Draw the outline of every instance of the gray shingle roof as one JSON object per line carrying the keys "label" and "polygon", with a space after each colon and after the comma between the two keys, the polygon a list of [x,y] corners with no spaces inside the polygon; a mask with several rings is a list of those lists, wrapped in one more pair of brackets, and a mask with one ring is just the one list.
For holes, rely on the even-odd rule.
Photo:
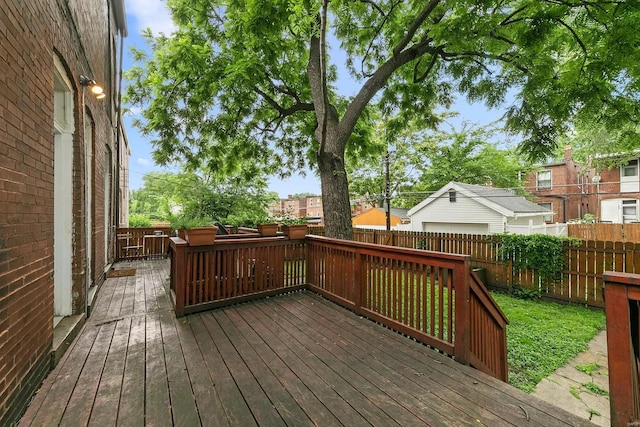
{"label": "gray shingle roof", "polygon": [[525,199],[524,197],[516,195],[510,191],[505,189],[456,182],[456,184],[462,188],[475,194],[516,213],[549,212],[549,210]]}

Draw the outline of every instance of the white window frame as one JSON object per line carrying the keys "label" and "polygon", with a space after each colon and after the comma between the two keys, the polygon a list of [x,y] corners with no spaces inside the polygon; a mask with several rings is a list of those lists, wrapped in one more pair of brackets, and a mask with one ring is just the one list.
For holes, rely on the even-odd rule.
{"label": "white window frame", "polygon": [[[552,187],[552,172],[549,168],[544,170],[538,171],[536,175],[536,187],[538,190],[547,189],[551,189]],[[548,179],[541,180],[540,178],[541,174],[548,174]],[[541,186],[541,182],[546,184]],[[548,181],[548,185],[546,185],[547,180]]]}
{"label": "white window frame", "polygon": [[640,191],[639,168],[639,163],[637,158],[631,160],[625,165],[620,167],[620,192],[636,192]]}
{"label": "white window frame", "polygon": [[[627,199],[626,200],[622,200],[621,204],[622,220],[623,223],[633,223],[638,222],[638,199]],[[632,209],[634,213],[626,213],[631,211]]]}
{"label": "white window frame", "polygon": [[[541,203],[536,203],[540,206],[548,209],[552,211],[553,211],[553,203],[551,202],[539,202]],[[553,214],[549,215],[545,215],[543,219],[546,222],[553,222]]]}

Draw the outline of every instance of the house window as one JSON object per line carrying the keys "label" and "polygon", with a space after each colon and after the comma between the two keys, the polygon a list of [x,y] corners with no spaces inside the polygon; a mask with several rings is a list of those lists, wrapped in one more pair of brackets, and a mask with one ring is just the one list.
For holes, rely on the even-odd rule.
{"label": "house window", "polygon": [[[553,209],[553,204],[550,202],[544,202],[542,203],[538,203],[538,205],[542,207],[552,211]],[[544,217],[544,221],[547,222],[552,222],[553,220],[553,215],[545,215]]]}
{"label": "house window", "polygon": [[454,190],[450,190],[449,193],[449,201],[452,202],[456,202],[456,191]]}
{"label": "house window", "polygon": [[638,159],[631,160],[625,165],[620,167],[620,192],[636,192],[640,191],[640,188],[638,174]]}
{"label": "house window", "polygon": [[639,160],[636,159],[629,161],[629,163],[621,168],[622,176],[623,177],[637,177],[638,175],[638,161]]}
{"label": "house window", "polygon": [[313,199],[309,199],[309,207],[310,207],[312,208],[314,204]]}
{"label": "house window", "polygon": [[623,223],[631,223],[638,222],[638,200],[633,199],[629,200],[622,200],[622,215]]}
{"label": "house window", "polygon": [[551,180],[551,170],[545,170],[541,171],[537,171],[537,189],[551,189],[552,185]]}

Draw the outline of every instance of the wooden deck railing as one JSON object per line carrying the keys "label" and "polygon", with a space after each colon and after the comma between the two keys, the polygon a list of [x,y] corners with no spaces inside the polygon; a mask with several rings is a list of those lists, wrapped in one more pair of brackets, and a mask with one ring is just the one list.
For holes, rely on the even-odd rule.
{"label": "wooden deck railing", "polygon": [[469,364],[506,382],[508,374],[506,351],[506,326],[508,321],[477,276],[470,271],[470,256],[423,251],[325,238],[312,236],[307,238],[308,245],[307,280],[311,289],[354,311],[455,357],[460,363]]}
{"label": "wooden deck railing", "polygon": [[604,276],[605,280],[605,303],[608,357],[609,377],[609,390],[612,427],[623,427],[635,425],[640,425],[640,275],[636,274],[606,272]]}
{"label": "wooden deck railing", "polygon": [[358,313],[453,356],[460,363],[469,364],[504,381],[508,375],[506,352],[506,318],[475,274],[471,272],[468,256],[431,252],[347,241],[308,235],[306,239],[290,240],[282,237],[264,238],[234,238],[216,239],[215,245],[191,247],[181,238],[171,238],[171,273],[170,286],[177,316],[218,307],[251,299],[308,288]]}
{"label": "wooden deck railing", "polygon": [[117,232],[116,247],[117,260],[149,259],[158,258],[166,256],[169,243],[169,237],[171,229],[167,227],[161,227],[157,228],[118,228]]}
{"label": "wooden deck railing", "polygon": [[[354,229],[354,240],[362,242],[389,245],[401,247],[470,255],[472,266],[485,269],[485,284],[491,288],[508,292],[514,283],[529,289],[538,290],[545,299],[588,305],[599,308],[604,308],[604,271],[611,271],[640,274],[640,240],[620,242],[584,240],[580,244],[565,242],[564,247],[565,268],[560,281],[544,280],[540,278],[539,272],[533,269],[516,269],[513,261],[505,261],[500,255],[500,237],[496,235],[476,235],[445,233]],[[322,227],[309,227],[310,234],[322,235],[324,231]]]}
{"label": "wooden deck railing", "polygon": [[214,245],[190,247],[185,241],[177,237],[170,238],[171,260],[171,272],[170,284],[177,317],[242,301],[296,290],[305,287],[305,269],[306,249],[304,240],[290,240],[282,237],[264,238],[250,236],[231,238],[226,236],[216,240]]}

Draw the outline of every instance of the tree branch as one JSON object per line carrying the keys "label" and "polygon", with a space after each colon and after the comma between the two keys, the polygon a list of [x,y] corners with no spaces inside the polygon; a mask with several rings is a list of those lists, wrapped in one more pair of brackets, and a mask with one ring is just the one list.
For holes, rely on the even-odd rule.
{"label": "tree branch", "polygon": [[299,111],[314,111],[314,104],[312,103],[297,102],[289,107],[285,107],[281,106],[278,102],[258,87],[254,87],[254,91],[257,93],[269,104],[278,112],[280,116],[285,117],[292,115]]}
{"label": "tree branch", "polygon": [[393,50],[393,55],[398,56],[402,52],[412,39],[415,34],[419,28],[429,16],[440,2],[440,0],[431,0],[425,7],[411,24],[405,36],[398,44]]}
{"label": "tree branch", "polygon": [[338,125],[338,138],[347,138],[353,130],[357,121],[365,107],[375,94],[382,88],[394,71],[411,61],[427,53],[435,54],[437,49],[430,45],[432,39],[427,39],[404,50],[393,56],[380,66],[376,71],[364,84],[348,106],[342,119]]}

